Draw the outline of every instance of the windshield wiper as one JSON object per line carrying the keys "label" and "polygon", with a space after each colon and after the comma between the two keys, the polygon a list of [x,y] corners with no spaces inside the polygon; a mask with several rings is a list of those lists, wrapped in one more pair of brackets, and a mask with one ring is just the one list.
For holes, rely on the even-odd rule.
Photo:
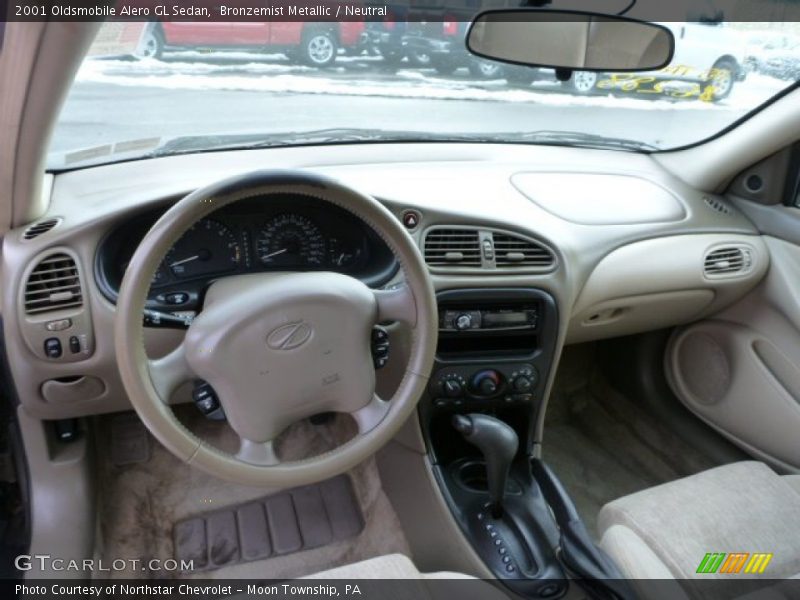
{"label": "windshield wiper", "polygon": [[661,150],[657,146],[641,141],[624,138],[602,136],[604,135],[570,131],[540,130],[536,131],[502,135],[502,139],[506,141],[569,146],[576,146],[601,149],[620,149],[639,152],[651,152]]}
{"label": "windshield wiper", "polygon": [[397,141],[475,141],[475,138],[454,134],[433,134],[424,132],[350,128],[329,128],[310,131],[292,131],[269,134],[242,134],[220,135],[186,136],[169,139],[143,157],[156,157],[202,151],[213,151],[227,149],[251,149],[298,145],[328,144],[360,142]]}
{"label": "windshield wiper", "polygon": [[168,140],[143,157],[154,157],[202,151],[229,149],[253,149],[283,146],[364,142],[397,141],[419,142],[424,141],[457,142],[501,142],[543,144],[618,149],[641,152],[658,151],[658,146],[635,140],[571,131],[543,130],[528,132],[508,132],[459,134],[348,128],[329,128],[319,130],[300,132],[293,131],[270,134],[241,134],[179,137]]}
{"label": "windshield wiper", "polygon": [[286,131],[277,133],[198,135],[167,138],[152,138],[122,142],[66,153],[63,159],[65,168],[112,161],[111,156],[117,160],[135,160],[205,152],[311,145],[388,142],[515,143],[618,149],[640,152],[659,151],[658,147],[639,141],[578,132],[547,130],[528,132],[508,132],[436,133],[428,132],[387,130],[372,128],[329,128],[311,131]]}

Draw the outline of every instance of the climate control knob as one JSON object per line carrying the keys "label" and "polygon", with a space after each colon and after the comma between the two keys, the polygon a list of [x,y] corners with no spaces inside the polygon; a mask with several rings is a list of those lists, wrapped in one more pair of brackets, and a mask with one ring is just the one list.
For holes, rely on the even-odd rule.
{"label": "climate control knob", "polygon": [[496,393],[498,387],[496,382],[491,379],[487,377],[481,380],[479,384],[479,388],[480,392],[484,395],[491,395]]}
{"label": "climate control knob", "polygon": [[473,391],[482,396],[493,396],[499,391],[502,381],[501,375],[495,370],[484,370],[473,375],[471,383]]}
{"label": "climate control knob", "polygon": [[451,379],[448,379],[442,383],[442,388],[444,395],[450,398],[456,398],[462,396],[463,392],[463,387],[459,381]]}
{"label": "climate control knob", "polygon": [[533,382],[530,377],[524,376],[518,376],[513,382],[512,386],[515,392],[522,393],[528,393],[532,390],[533,386]]}

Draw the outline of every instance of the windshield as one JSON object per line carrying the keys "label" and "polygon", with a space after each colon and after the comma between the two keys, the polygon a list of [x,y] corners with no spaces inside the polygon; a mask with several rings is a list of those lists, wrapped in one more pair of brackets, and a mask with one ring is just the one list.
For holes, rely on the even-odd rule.
{"label": "windshield", "polygon": [[144,157],[228,148],[352,142],[415,141],[470,141],[568,145],[654,152],[692,144],[719,133],[791,86],[800,78],[800,23],[725,23],[713,22],[663,23],[676,36],[673,62],[658,71],[638,73],[575,72],[567,79],[551,70],[495,63],[470,54],[464,44],[468,21],[407,22],[391,15],[375,21],[319,23],[303,22],[111,22],[104,24],[77,74],[55,129],[49,163],[51,168],[65,168]]}

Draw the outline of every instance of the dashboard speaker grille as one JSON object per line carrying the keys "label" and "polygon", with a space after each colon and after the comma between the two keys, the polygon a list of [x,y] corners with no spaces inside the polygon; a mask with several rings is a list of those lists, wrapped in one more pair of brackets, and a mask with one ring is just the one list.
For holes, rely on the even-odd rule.
{"label": "dashboard speaker grille", "polygon": [[482,267],[481,249],[478,230],[454,228],[439,228],[429,231],[425,239],[424,252],[425,260],[429,266],[452,267]]}
{"label": "dashboard speaker grille", "polygon": [[23,234],[23,240],[31,240],[49,231],[55,227],[60,223],[60,219],[56,218],[49,219],[33,224],[27,228]]}
{"label": "dashboard speaker grille", "polygon": [[555,257],[549,249],[531,240],[501,233],[494,232],[493,239],[496,264],[498,268],[523,267],[549,269],[554,265]]}
{"label": "dashboard speaker grille", "polygon": [[727,215],[733,214],[731,210],[725,202],[720,199],[708,196],[704,196],[703,199],[704,203],[710,208],[716,212]]}
{"label": "dashboard speaker grille", "polygon": [[25,289],[24,303],[26,314],[37,314],[67,308],[74,308],[82,306],[82,293],[79,275],[75,262],[68,254],[58,253],[43,259],[34,269],[28,278]]}
{"label": "dashboard speaker grille", "polygon": [[740,247],[724,247],[713,250],[706,255],[704,262],[704,273],[709,276],[729,275],[739,273],[749,269],[751,260],[748,253]]}

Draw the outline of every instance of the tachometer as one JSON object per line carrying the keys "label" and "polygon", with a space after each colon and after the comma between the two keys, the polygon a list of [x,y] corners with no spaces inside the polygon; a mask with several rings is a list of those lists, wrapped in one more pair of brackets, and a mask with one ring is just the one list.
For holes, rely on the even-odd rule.
{"label": "tachometer", "polygon": [[267,222],[258,236],[256,244],[257,253],[260,260],[265,266],[286,268],[307,267],[321,267],[326,259],[325,241],[319,228],[307,217],[291,213],[276,216]]}
{"label": "tachometer", "polygon": [[191,227],[168,252],[165,263],[176,278],[187,278],[226,272],[235,270],[241,261],[241,248],[236,236],[226,225],[211,219],[203,219]]}

